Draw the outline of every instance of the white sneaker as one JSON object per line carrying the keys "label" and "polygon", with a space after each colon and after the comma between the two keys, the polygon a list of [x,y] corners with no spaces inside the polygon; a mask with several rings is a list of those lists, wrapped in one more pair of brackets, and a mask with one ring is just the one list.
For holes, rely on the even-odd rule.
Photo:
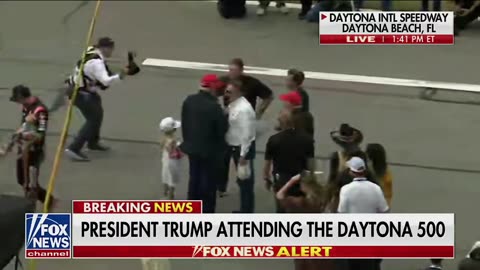
{"label": "white sneaker", "polygon": [[258,11],[256,12],[258,16],[262,16],[265,15],[266,11],[265,8],[260,7],[256,10]]}
{"label": "white sneaker", "polygon": [[290,13],[289,12],[289,11],[288,7],[284,6],[282,6],[279,8],[281,13],[286,14]]}
{"label": "white sneaker", "polygon": [[88,157],[79,151],[74,151],[70,149],[67,148],[65,151],[65,153],[68,157],[74,161],[79,161],[86,162],[90,161]]}

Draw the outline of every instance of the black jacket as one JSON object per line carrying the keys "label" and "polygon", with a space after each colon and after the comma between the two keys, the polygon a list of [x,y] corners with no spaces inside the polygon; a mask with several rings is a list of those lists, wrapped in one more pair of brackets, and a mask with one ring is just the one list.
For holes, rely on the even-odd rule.
{"label": "black jacket", "polygon": [[225,145],[225,137],[228,127],[228,121],[221,107],[216,98],[207,92],[203,91],[199,91],[198,93],[188,96],[185,100],[182,106],[181,118],[182,124],[183,143],[180,147],[183,152],[189,155],[201,158],[209,158],[217,155],[224,150]]}

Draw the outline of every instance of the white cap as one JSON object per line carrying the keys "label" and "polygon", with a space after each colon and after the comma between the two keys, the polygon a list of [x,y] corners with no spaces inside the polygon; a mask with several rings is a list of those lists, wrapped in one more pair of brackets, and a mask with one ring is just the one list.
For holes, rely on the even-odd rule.
{"label": "white cap", "polygon": [[176,129],[180,127],[182,122],[174,120],[172,117],[167,117],[163,119],[162,119],[159,125],[161,131],[166,132],[168,132]]}
{"label": "white cap", "polygon": [[364,160],[358,157],[353,157],[349,160],[348,160],[346,164],[351,171],[359,173],[365,171],[366,167]]}

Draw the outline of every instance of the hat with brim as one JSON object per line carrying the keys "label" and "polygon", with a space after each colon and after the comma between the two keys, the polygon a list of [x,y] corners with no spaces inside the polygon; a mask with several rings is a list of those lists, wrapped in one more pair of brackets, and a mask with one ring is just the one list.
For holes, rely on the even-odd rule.
{"label": "hat with brim", "polygon": [[337,130],[333,131],[330,133],[331,137],[335,142],[340,143],[344,143],[359,144],[363,140],[363,136],[360,130],[350,126],[349,124],[341,124],[340,128]]}

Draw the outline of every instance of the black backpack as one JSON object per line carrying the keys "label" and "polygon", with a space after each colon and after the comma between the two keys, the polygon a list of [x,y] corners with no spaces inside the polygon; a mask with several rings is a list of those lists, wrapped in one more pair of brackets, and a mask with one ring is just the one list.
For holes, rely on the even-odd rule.
{"label": "black backpack", "polygon": [[218,0],[217,5],[218,11],[221,16],[226,19],[235,18],[241,18],[245,17],[246,13],[246,0]]}

